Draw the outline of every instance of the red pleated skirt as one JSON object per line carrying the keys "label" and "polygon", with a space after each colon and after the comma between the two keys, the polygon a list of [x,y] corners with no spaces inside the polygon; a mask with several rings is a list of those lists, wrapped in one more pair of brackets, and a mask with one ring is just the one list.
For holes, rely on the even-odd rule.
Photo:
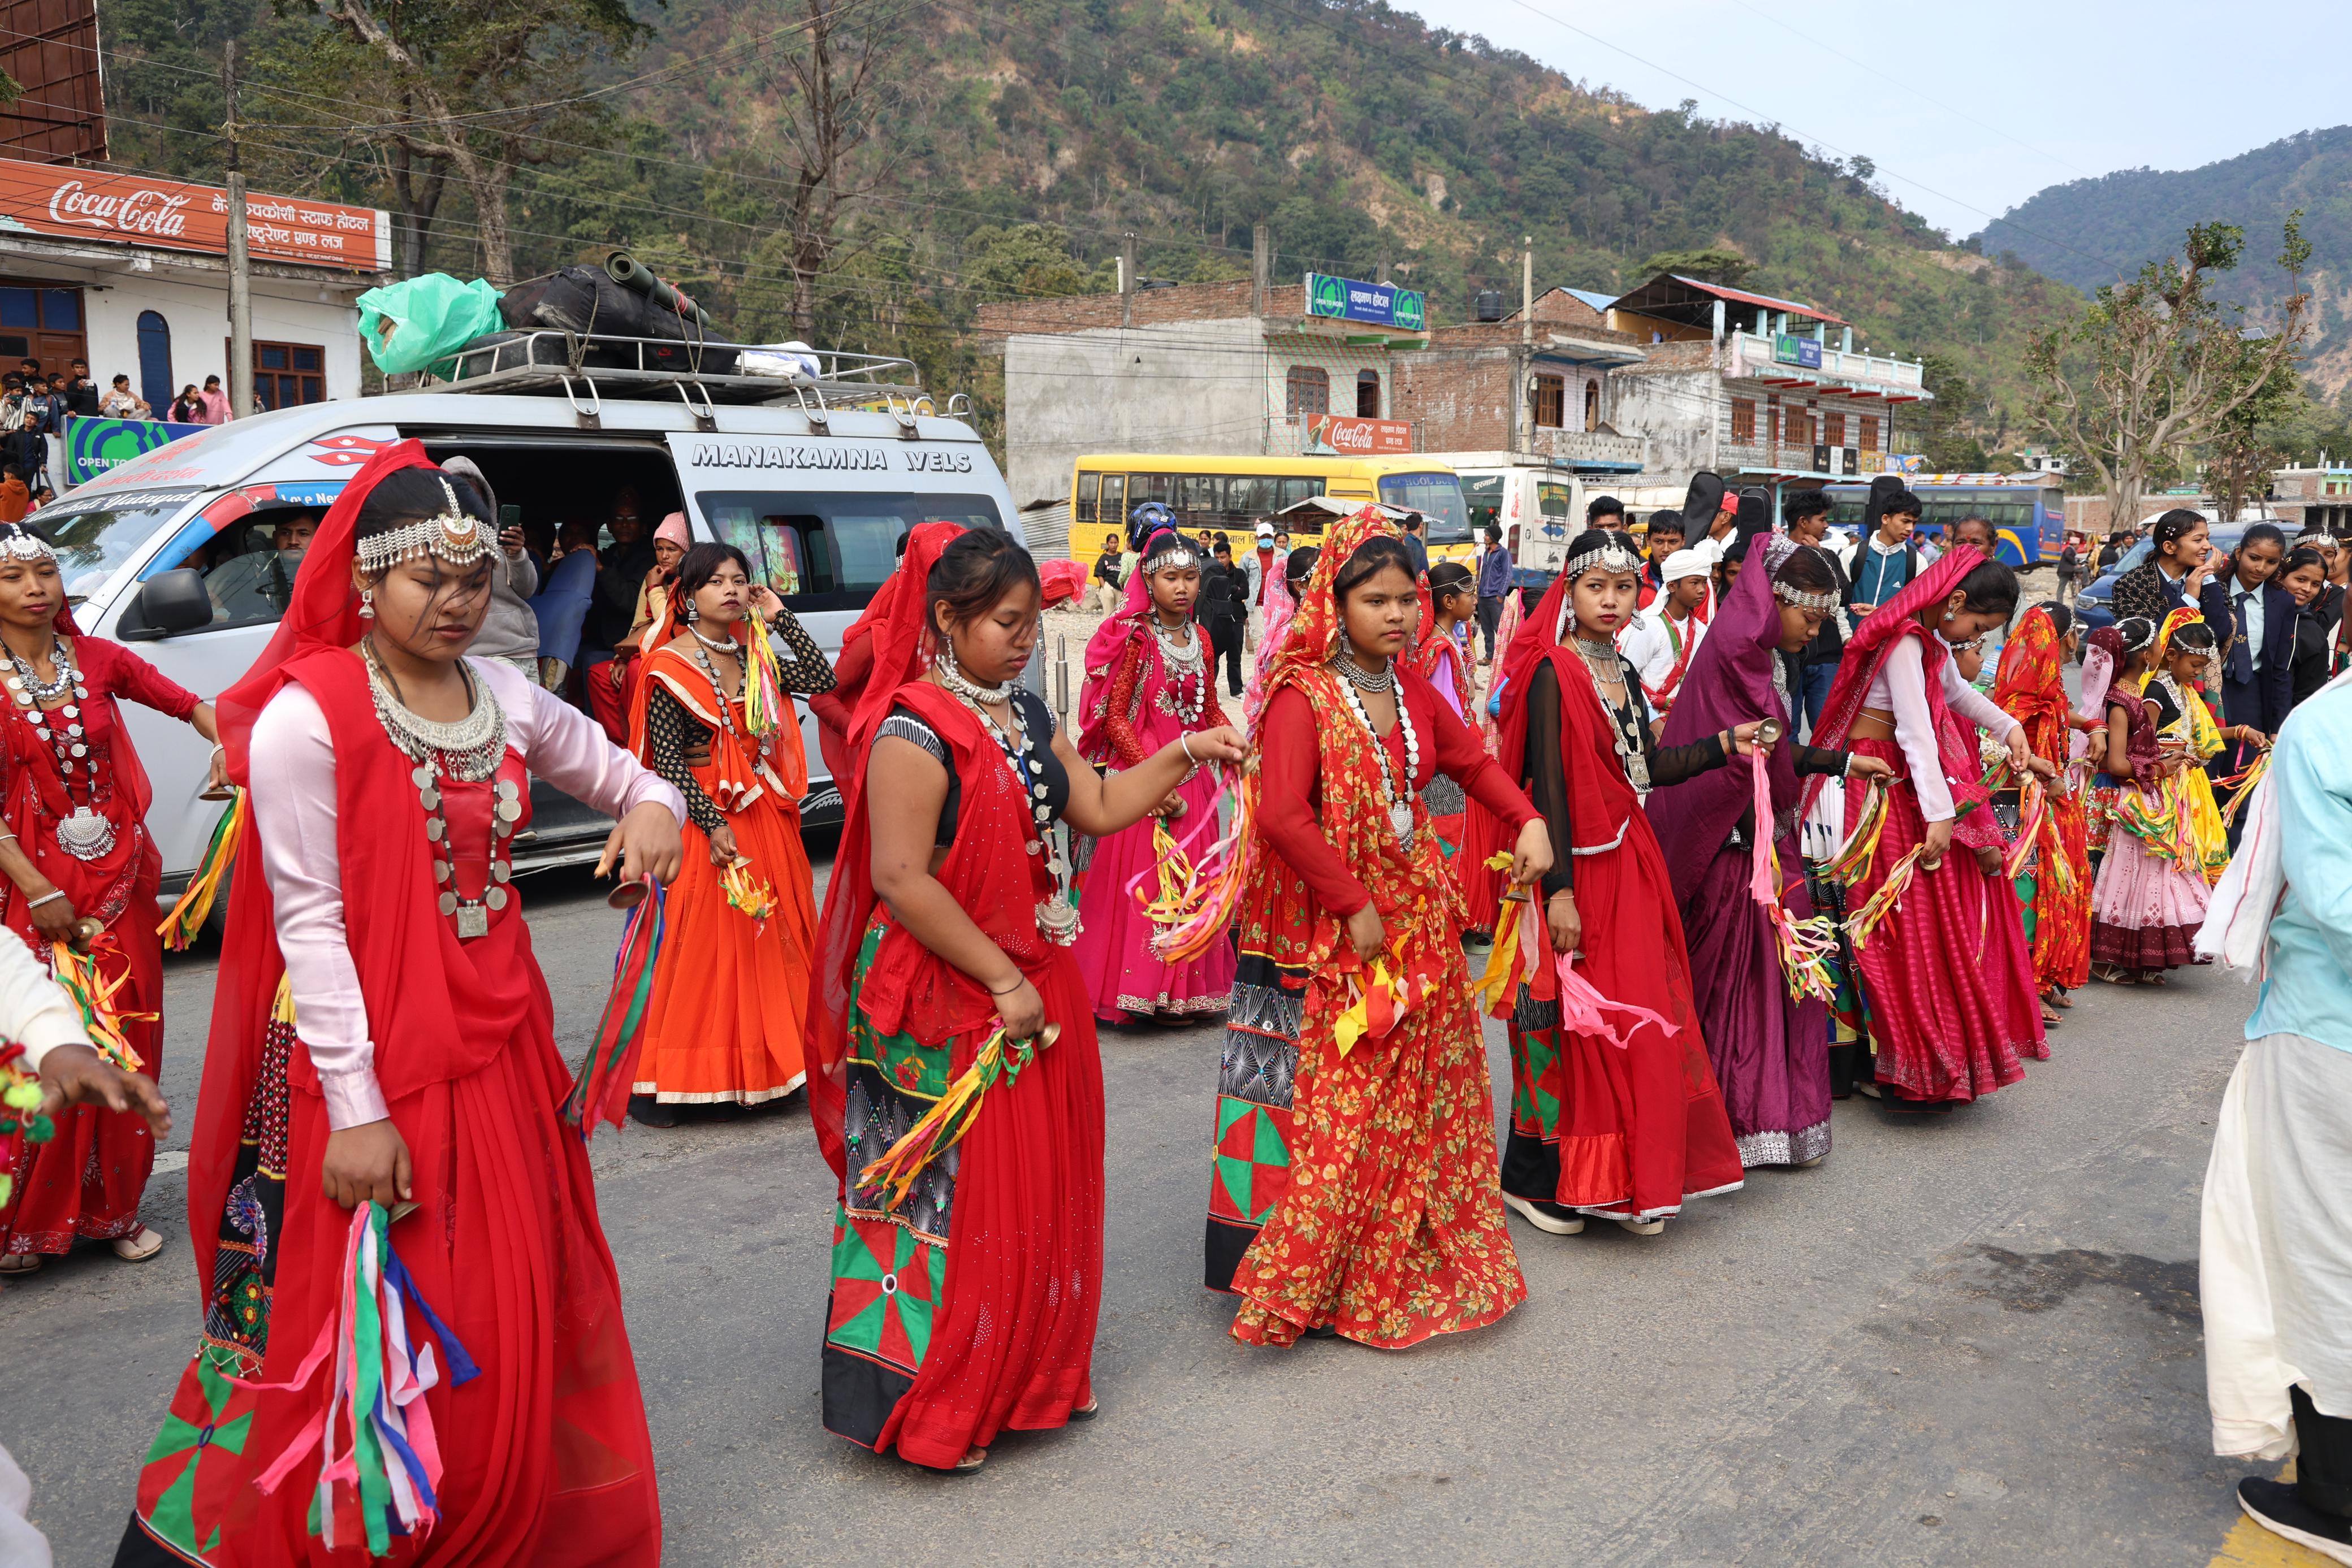
{"label": "red pleated skirt", "polygon": [[[1937,871],[1916,870],[1907,892],[1858,951],[1878,1082],[1894,1086],[1899,1098],[1933,1103],[1966,1103],[2021,1080],[2021,1056],[2047,1057],[2033,967],[2013,886],[2005,873],[1983,872],[1969,851],[1955,844]],[[1848,893],[1848,910],[1858,909],[1883,886],[1888,871],[1926,837],[1916,791],[1898,784],[1889,796],[1885,824],[1869,873]],[[1885,759],[1901,774],[1908,766],[1895,742],[1864,738],[1852,742],[1853,751]],[[1866,795],[1866,780],[1847,783],[1849,817],[1859,812]]]}

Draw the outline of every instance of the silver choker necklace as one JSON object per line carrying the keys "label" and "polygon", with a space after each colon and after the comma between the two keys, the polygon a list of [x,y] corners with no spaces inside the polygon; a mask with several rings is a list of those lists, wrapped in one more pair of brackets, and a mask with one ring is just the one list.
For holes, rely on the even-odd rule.
{"label": "silver choker necklace", "polygon": [[972,681],[962,674],[952,652],[952,647],[942,649],[934,669],[942,685],[952,694],[965,700],[992,705],[1010,702],[1013,683],[1008,682],[994,685],[983,685]]}
{"label": "silver choker necklace", "polygon": [[1332,657],[1328,666],[1357,690],[1368,693],[1388,693],[1395,687],[1394,660],[1384,661],[1377,671],[1368,671],[1349,653],[1343,652]]}
{"label": "silver choker necklace", "polygon": [[713,639],[701,632],[696,625],[688,624],[687,629],[702,646],[713,652],[733,653],[740,652],[740,643],[730,635],[724,639]]}
{"label": "silver choker necklace", "polygon": [[426,719],[412,712],[399,697],[371,642],[362,642],[376,715],[396,748],[414,761],[424,764],[430,753],[438,753],[448,773],[462,781],[478,782],[495,774],[506,752],[506,723],[503,710],[490,688],[461,663],[458,670],[473,699],[471,709],[462,720],[447,723]]}

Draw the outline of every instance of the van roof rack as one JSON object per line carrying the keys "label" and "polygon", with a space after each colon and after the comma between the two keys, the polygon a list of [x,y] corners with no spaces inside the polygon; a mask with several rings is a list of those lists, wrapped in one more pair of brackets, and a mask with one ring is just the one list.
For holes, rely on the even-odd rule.
{"label": "van roof rack", "polygon": [[917,380],[917,366],[906,358],[706,340],[584,336],[553,328],[494,334],[478,340],[443,362],[446,374],[422,373],[404,392],[565,395],[583,418],[593,420],[604,396],[634,400],[678,398],[699,418],[707,419],[712,405],[779,405],[808,410],[821,417],[826,411],[876,408],[911,415],[937,412]]}

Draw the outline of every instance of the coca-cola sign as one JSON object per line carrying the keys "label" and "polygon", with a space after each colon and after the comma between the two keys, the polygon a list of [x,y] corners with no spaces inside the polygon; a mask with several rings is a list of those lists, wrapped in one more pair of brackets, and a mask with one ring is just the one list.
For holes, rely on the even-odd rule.
{"label": "coca-cola sign", "polygon": [[[0,159],[0,230],[93,239],[217,255],[226,253],[228,204],[226,191],[139,175]],[[303,199],[253,193],[247,200],[248,246],[255,259],[378,272],[390,267],[390,216],[380,210]]]}
{"label": "coca-cola sign", "polygon": [[1315,454],[1353,456],[1412,453],[1413,449],[1411,422],[1324,414],[1309,416],[1306,430],[1306,451]]}

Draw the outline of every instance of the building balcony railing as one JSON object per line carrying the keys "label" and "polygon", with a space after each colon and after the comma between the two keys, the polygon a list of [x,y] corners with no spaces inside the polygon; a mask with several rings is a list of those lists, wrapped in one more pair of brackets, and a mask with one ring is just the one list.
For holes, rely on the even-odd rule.
{"label": "building balcony railing", "polygon": [[1635,471],[1647,467],[1649,445],[1647,437],[1538,427],[1533,432],[1533,454],[1574,465]]}
{"label": "building balcony railing", "polygon": [[[1808,339],[1782,339],[1734,330],[1725,340],[1725,377],[1812,385],[1830,391],[1844,390],[1896,400],[1926,399],[1923,367],[1918,361],[1845,350]],[[1814,362],[1791,362],[1786,356],[1791,352]]]}

